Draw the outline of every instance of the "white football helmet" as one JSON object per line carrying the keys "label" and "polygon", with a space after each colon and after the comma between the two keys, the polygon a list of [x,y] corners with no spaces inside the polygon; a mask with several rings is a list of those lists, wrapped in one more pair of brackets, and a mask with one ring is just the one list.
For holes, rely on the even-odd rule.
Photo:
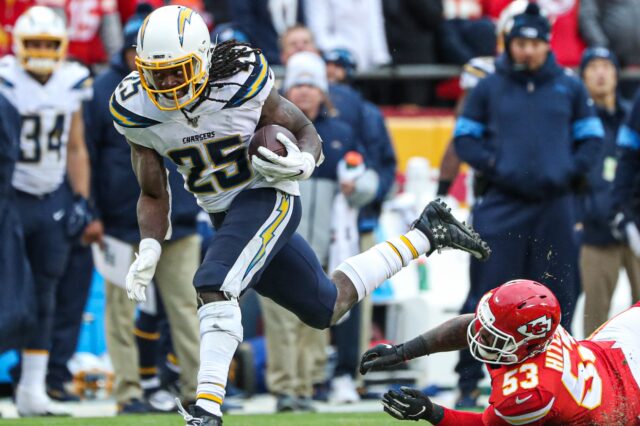
{"label": "white football helmet", "polygon": [[[208,80],[211,55],[209,31],[202,17],[196,12],[184,6],[165,6],[155,10],[144,21],[138,33],[136,52],[136,63],[140,76],[141,84],[154,104],[161,110],[176,110],[182,108],[195,100],[203,91]],[[170,74],[176,82],[168,88],[166,79]]]}
{"label": "white football helmet", "polygon": [[13,43],[14,52],[21,65],[29,72],[46,75],[51,74],[64,59],[66,55],[68,43],[68,38],[64,19],[51,9],[43,6],[33,6],[21,15],[17,20],[13,29]]}

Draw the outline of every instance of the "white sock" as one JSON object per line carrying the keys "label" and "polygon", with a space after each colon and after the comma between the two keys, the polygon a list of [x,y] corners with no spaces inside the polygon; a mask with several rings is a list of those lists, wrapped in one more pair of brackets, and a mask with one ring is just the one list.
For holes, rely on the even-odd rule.
{"label": "white sock", "polygon": [[201,407],[208,412],[218,416],[222,416],[220,407],[224,399],[228,373],[232,358],[238,345],[243,340],[243,334],[240,309],[236,299],[231,301],[212,302],[201,307],[198,311],[200,322],[200,368],[198,374],[198,383],[196,399],[196,405]]}
{"label": "white sock", "polygon": [[19,383],[20,386],[32,388],[45,388],[45,383],[49,356],[49,352],[44,350],[24,350],[22,353],[22,362],[21,375]]}
{"label": "white sock", "polygon": [[361,254],[351,257],[339,265],[337,269],[345,274],[354,285],[358,294],[358,302],[370,294],[381,284],[422,254],[430,251],[430,244],[428,239],[420,230],[414,229],[403,235],[378,244]]}
{"label": "white sock", "polygon": [[160,377],[155,376],[147,379],[141,379],[140,382],[141,388],[146,391],[147,390],[151,389],[158,388],[161,386],[161,382],[159,378]]}

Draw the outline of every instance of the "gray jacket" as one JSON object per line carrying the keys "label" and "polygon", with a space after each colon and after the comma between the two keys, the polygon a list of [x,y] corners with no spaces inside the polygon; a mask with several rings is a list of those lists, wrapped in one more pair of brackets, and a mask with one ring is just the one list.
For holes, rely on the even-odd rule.
{"label": "gray jacket", "polygon": [[313,178],[299,181],[302,209],[302,217],[297,232],[308,242],[318,258],[322,266],[326,268],[328,262],[332,233],[332,218],[333,204],[335,197],[339,191],[338,183],[332,179]]}
{"label": "gray jacket", "polygon": [[640,64],[640,6],[640,0],[580,0],[579,22],[581,34],[589,47],[602,46],[611,49],[617,56],[623,66]]}

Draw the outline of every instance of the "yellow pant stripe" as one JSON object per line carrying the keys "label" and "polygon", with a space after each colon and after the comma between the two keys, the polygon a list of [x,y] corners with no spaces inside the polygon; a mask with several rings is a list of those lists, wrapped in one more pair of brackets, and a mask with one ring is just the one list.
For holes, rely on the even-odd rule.
{"label": "yellow pant stripe", "polygon": [[141,330],[137,328],[134,328],[134,335],[141,338],[148,340],[157,340],[161,337],[159,332],[153,333],[146,332]]}
{"label": "yellow pant stripe", "polygon": [[411,252],[414,259],[418,258],[419,257],[419,253],[418,252],[408,238],[407,238],[403,235],[401,235],[400,238],[403,243],[408,247]]}
{"label": "yellow pant stripe", "polygon": [[202,399],[209,400],[215,402],[219,404],[222,404],[222,399],[219,397],[211,394],[203,393],[198,393],[196,399]]}
{"label": "yellow pant stripe", "polygon": [[148,375],[157,374],[157,368],[155,367],[143,367],[139,368],[139,374],[144,375]]}
{"label": "yellow pant stripe", "polygon": [[23,352],[24,355],[40,355],[44,356],[45,355],[49,355],[49,351],[40,349],[24,349]]}

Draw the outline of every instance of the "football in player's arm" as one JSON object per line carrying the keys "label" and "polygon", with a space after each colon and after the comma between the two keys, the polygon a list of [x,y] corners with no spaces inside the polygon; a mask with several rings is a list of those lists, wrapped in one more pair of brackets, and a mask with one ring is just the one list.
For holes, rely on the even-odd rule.
{"label": "football in player's arm", "polygon": [[[293,179],[306,179],[313,173],[317,162],[321,161],[322,153],[321,141],[313,125],[296,106],[278,94],[274,87],[269,94],[263,106],[258,128],[271,124],[276,124],[290,129],[298,141],[297,145],[281,134],[277,136],[287,149],[287,157],[281,157],[262,147],[258,150],[267,160],[253,157],[252,164],[255,169],[268,180],[275,181]],[[141,244],[146,239],[150,238],[159,242],[163,241],[169,230],[169,218],[170,198],[167,186],[166,174],[162,157],[154,150],[129,141],[132,151],[132,164],[141,188],[140,198],[138,204],[138,219],[141,235]],[[155,265],[160,253],[153,249],[146,249],[141,245],[138,260],[138,274],[130,278],[136,281],[131,284],[132,290],[137,298],[144,300],[147,280],[147,275],[153,276],[156,268],[146,268],[147,265]]]}

